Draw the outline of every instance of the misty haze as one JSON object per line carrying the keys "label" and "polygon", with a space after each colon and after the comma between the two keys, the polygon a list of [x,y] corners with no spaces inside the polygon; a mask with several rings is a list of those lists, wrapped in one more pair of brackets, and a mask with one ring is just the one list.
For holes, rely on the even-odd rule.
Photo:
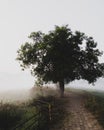
{"label": "misty haze", "polygon": [[104,130],[104,53],[104,0],[53,0],[52,1],[46,0],[1,0],[0,3],[0,70],[0,130]]}

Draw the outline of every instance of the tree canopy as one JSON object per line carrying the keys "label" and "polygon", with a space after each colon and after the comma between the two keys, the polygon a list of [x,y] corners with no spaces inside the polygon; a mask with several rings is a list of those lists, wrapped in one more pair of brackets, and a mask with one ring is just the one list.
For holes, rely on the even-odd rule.
{"label": "tree canopy", "polygon": [[92,37],[89,37],[80,31],[72,32],[70,28],[69,28],[67,24],[66,26],[55,26],[55,30],[50,31],[46,34],[41,32],[41,31],[36,32],[32,32],[29,37],[33,41],[31,42],[27,42],[21,46],[18,52],[17,60],[19,60],[20,64],[23,69],[31,67],[30,68],[32,73],[35,77],[35,75],[40,78],[45,82],[47,82],[51,81],[55,83],[59,82],[60,88],[63,92],[64,90],[64,84],[72,81],[76,79],[84,79],[88,81],[90,83],[94,83],[97,79],[98,78],[103,76],[104,74],[104,63],[99,63],[99,56],[102,56],[102,52],[100,52],[97,48],[97,44]]}

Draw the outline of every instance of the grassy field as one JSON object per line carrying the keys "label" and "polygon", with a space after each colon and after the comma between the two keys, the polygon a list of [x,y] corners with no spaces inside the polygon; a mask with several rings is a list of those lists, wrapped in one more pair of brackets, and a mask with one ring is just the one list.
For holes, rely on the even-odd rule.
{"label": "grassy field", "polygon": [[22,105],[24,104],[18,105],[7,103],[4,104],[1,104],[0,107],[0,130],[12,130],[12,128],[16,126],[18,124],[19,124],[24,121],[30,117],[34,114],[35,114],[36,110],[35,111],[34,107],[28,107],[28,105]]}
{"label": "grassy field", "polygon": [[[53,129],[58,125],[63,124],[63,120],[67,114],[65,110],[65,105],[68,103],[67,98],[59,98],[57,91],[54,89],[45,88],[44,90],[37,94],[37,98],[36,96],[35,99],[33,94],[32,99],[25,102],[17,103],[15,101],[15,104],[11,103],[0,103],[0,130],[48,130],[53,128]],[[85,95],[85,104],[86,108],[94,114],[98,120],[100,124],[104,127],[104,92],[91,92],[80,90],[71,89],[67,88],[66,91],[68,92],[81,93]]]}
{"label": "grassy field", "polygon": [[87,92],[86,98],[86,102],[85,105],[87,109],[93,113],[101,125],[104,127],[104,92],[98,92],[94,91],[96,92],[92,91],[94,92]]}
{"label": "grassy field", "polygon": [[[39,96],[32,99],[27,102],[23,103],[14,103],[16,104],[10,103],[2,103],[1,101],[0,108],[0,130],[48,130],[58,124],[62,123],[62,121],[65,115],[65,111],[63,106],[65,106],[65,102],[66,103],[64,99],[61,99],[57,96],[52,94],[55,93],[56,95],[56,91],[54,90],[49,89],[48,91],[47,88],[44,92],[44,95],[42,92],[42,95],[40,94],[37,95]],[[48,95],[46,94],[47,92],[48,94]]]}

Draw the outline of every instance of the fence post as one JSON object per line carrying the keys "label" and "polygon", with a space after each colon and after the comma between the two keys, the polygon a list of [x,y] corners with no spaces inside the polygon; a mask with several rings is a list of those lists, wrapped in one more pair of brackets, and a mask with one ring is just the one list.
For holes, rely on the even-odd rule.
{"label": "fence post", "polygon": [[52,120],[51,109],[51,104],[48,105],[49,113],[49,120],[51,121]]}

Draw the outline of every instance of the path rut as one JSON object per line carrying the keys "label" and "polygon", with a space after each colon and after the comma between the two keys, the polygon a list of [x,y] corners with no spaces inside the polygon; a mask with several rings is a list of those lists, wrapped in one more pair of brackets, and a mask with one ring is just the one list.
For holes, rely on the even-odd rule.
{"label": "path rut", "polygon": [[83,96],[80,94],[72,92],[73,93],[69,92],[71,93],[67,93],[67,98],[69,99],[66,107],[67,115],[64,121],[63,122],[62,126],[60,126],[53,130],[104,130],[104,128],[101,127],[95,117],[84,107],[83,100]]}

